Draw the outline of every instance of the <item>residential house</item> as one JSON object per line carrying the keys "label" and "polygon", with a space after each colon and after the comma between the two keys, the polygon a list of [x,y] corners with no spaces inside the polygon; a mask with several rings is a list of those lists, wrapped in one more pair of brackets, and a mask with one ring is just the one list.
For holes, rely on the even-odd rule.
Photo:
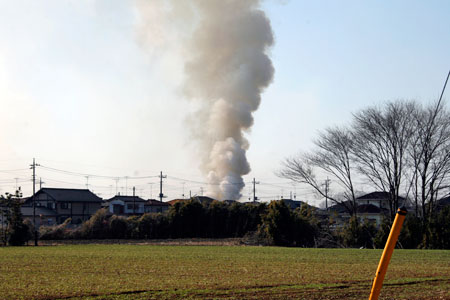
{"label": "residential house", "polygon": [[436,210],[439,211],[443,209],[445,207],[450,206],[450,196],[446,196],[448,197],[441,198],[440,200],[436,201]]}
{"label": "residential house", "polygon": [[112,198],[107,200],[103,205],[107,207],[109,214],[121,215],[125,215],[144,214],[145,210],[144,206],[147,201],[137,196],[129,196],[117,195]]}
{"label": "residential house", "polygon": [[312,206],[307,203],[303,201],[298,200],[286,199],[282,199],[278,201],[283,201],[287,206],[293,210],[294,210],[303,206],[304,205],[306,205],[306,207],[314,209],[318,209],[316,207]]}
{"label": "residential house", "polygon": [[[356,199],[357,208],[356,211],[358,217],[361,221],[366,220],[373,223],[377,226],[381,225],[382,218],[389,215],[389,198],[390,196],[388,192],[373,192],[361,196]],[[334,213],[334,218],[338,223],[345,222],[350,218],[349,209],[352,207],[351,202],[347,201],[342,203],[336,204],[329,207],[328,211],[332,216]],[[399,206],[408,206],[408,202],[406,198],[402,197],[399,197]]]}
{"label": "residential house", "polygon": [[[357,205],[370,204],[374,205],[382,209],[386,209],[389,210],[389,200],[390,196],[388,192],[371,192],[373,193],[366,194],[357,198],[356,199]],[[400,196],[399,197],[399,207],[404,206],[402,205],[408,206],[408,204],[405,198]]]}
{"label": "residential house", "polygon": [[[32,223],[33,221],[33,216],[35,216],[37,226],[45,225],[49,226],[54,225],[60,223],[62,223],[68,217],[62,218],[61,218],[55,210],[47,208],[48,207],[38,206],[35,208],[35,212],[33,214],[33,207],[27,206],[22,206],[21,210],[23,217],[29,219]],[[75,221],[75,223],[80,223],[79,221]]]}
{"label": "residential house", "polygon": [[[32,197],[27,198],[21,209],[24,218],[29,219],[33,222],[33,216],[36,216],[36,226],[58,224],[64,222],[67,218],[71,218],[73,224],[79,224],[84,221],[87,220],[101,208],[102,199],[87,189],[75,189],[53,188],[42,188]],[[33,208],[33,198],[35,203],[35,208]]]}
{"label": "residential house", "polygon": [[170,204],[166,202],[162,202],[154,199],[150,199],[144,203],[144,209],[145,213],[161,213],[167,211],[170,207],[171,206]]}

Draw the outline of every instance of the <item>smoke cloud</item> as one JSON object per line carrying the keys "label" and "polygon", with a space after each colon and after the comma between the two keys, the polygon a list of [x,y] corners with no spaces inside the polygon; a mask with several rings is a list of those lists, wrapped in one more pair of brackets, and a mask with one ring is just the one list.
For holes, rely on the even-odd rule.
{"label": "smoke cloud", "polygon": [[[263,90],[270,84],[275,70],[267,53],[274,40],[269,19],[261,9],[261,0],[225,0],[155,1],[138,1],[138,7],[141,18],[141,36],[148,45],[154,39],[160,48],[163,40],[176,41],[177,48],[181,45],[184,64],[184,77],[182,87],[182,94],[195,103],[199,110],[189,117],[193,140],[199,152],[201,164],[200,168],[207,178],[209,185],[207,195],[217,199],[239,200],[244,183],[242,176],[250,173],[250,168],[246,155],[249,145],[246,135],[254,123],[253,114],[259,107]],[[174,32],[179,32],[174,40]]]}

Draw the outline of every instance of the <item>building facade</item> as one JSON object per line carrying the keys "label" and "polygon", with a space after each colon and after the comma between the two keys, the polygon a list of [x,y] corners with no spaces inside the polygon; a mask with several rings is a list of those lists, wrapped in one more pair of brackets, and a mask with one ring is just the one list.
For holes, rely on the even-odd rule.
{"label": "building facade", "polygon": [[[66,219],[71,218],[73,224],[79,224],[87,220],[101,208],[102,199],[87,189],[74,189],[52,188],[42,188],[32,197],[28,198],[22,206],[22,213],[24,217],[32,221],[36,219],[36,226],[47,225],[51,225],[63,223]],[[35,203],[35,207],[33,210],[33,200]]]}

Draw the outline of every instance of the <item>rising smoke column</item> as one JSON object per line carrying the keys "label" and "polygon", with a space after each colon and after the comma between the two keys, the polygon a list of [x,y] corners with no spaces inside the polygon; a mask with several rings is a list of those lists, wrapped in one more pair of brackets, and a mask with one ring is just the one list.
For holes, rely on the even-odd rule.
{"label": "rising smoke column", "polygon": [[[201,158],[201,168],[209,183],[207,195],[217,199],[239,199],[244,184],[242,176],[251,172],[246,156],[249,144],[245,136],[252,126],[254,121],[252,114],[258,109],[261,101],[261,93],[272,81],[274,70],[267,52],[274,40],[270,22],[260,7],[261,1],[255,0],[191,0],[187,1],[171,0],[171,20],[194,20],[195,25],[188,38],[181,41],[184,45],[185,79],[183,85],[183,95],[196,102],[199,109],[189,118],[192,128],[192,139],[198,144],[197,148]],[[187,3],[195,17],[191,19],[186,17]]]}

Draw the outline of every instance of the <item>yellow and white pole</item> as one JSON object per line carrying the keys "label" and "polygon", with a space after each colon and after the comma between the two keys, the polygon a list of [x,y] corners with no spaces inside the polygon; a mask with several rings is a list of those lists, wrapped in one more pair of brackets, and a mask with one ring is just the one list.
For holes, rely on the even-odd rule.
{"label": "yellow and white pole", "polygon": [[393,252],[398,239],[405,217],[407,213],[406,209],[402,207],[398,209],[396,216],[383,252],[379,263],[373,283],[369,300],[377,300],[379,296],[383,283],[384,278],[391,258]]}

